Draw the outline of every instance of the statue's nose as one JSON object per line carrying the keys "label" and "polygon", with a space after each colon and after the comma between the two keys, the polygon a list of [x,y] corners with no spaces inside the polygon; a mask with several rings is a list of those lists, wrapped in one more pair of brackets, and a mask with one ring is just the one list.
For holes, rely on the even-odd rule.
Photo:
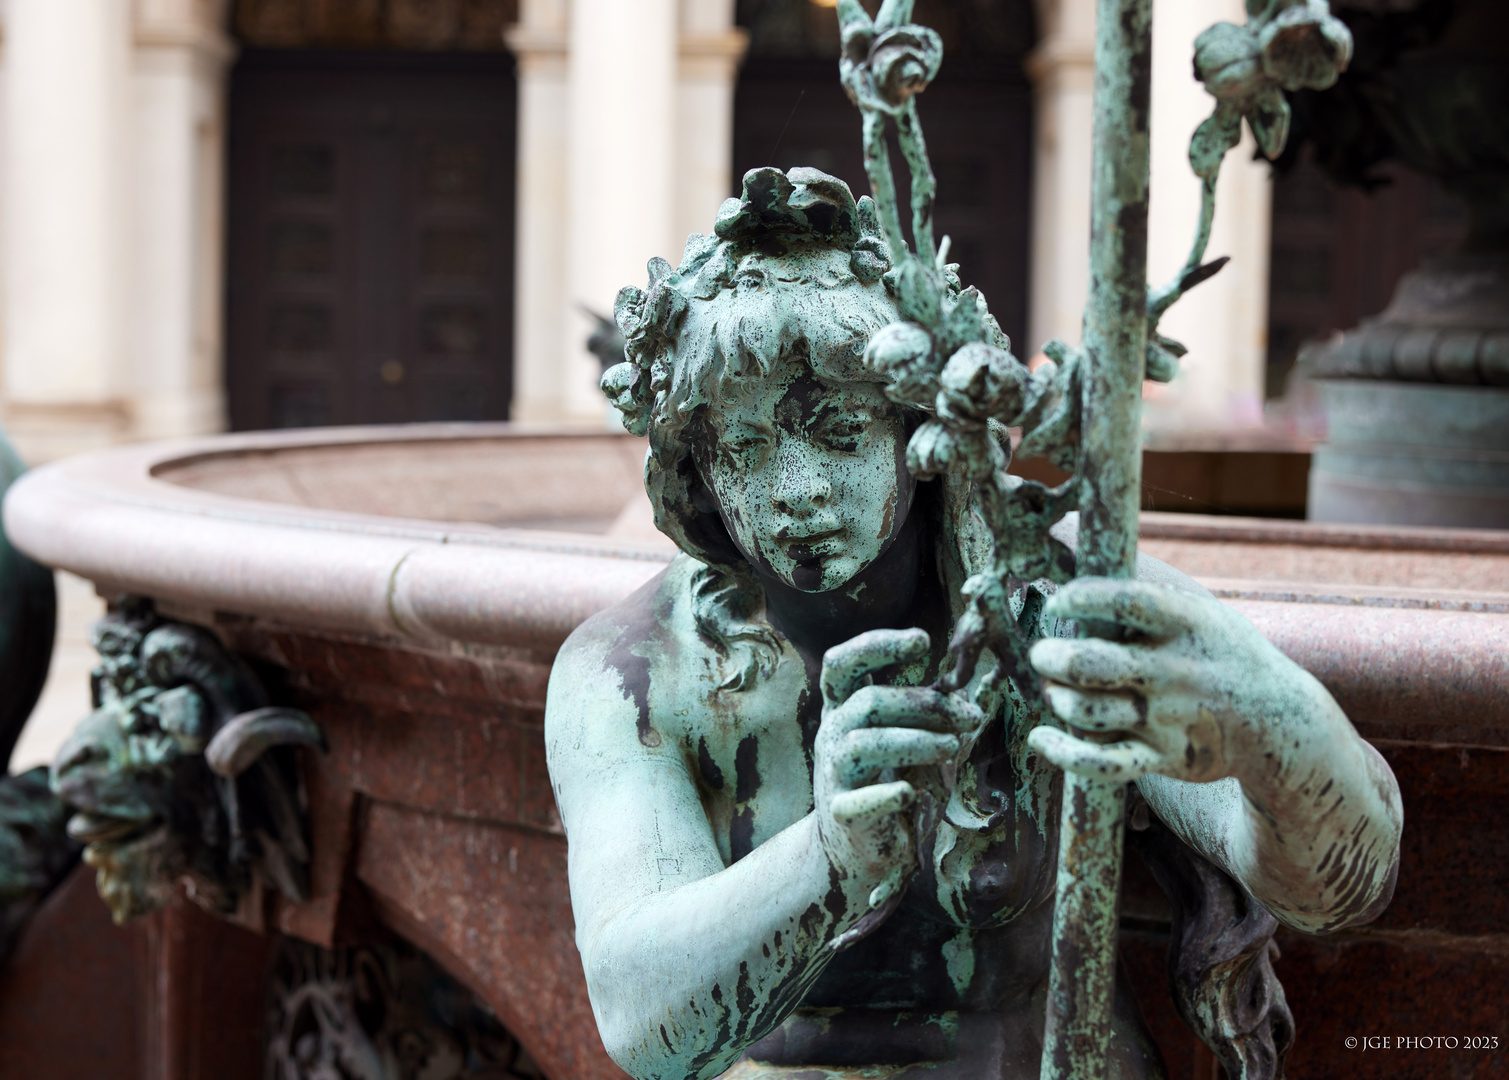
{"label": "statue's nose", "polygon": [[775,499],[775,505],[778,510],[793,517],[800,517],[825,507],[831,494],[829,487],[825,482],[809,485],[797,490],[778,493]]}
{"label": "statue's nose", "polygon": [[785,459],[781,461],[781,479],[773,491],[773,504],[778,511],[796,517],[824,508],[832,497],[832,484],[823,472],[800,460],[792,460],[792,455],[782,455]]}
{"label": "statue's nose", "polygon": [[93,739],[67,743],[60,751],[52,766],[53,776],[61,776],[94,765],[102,765],[108,762],[108,751]]}

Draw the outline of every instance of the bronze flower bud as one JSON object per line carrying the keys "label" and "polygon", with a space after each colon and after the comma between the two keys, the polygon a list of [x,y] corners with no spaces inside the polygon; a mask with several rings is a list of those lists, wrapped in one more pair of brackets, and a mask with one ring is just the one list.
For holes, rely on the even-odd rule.
{"label": "bronze flower bud", "polygon": [[983,423],[967,427],[950,427],[938,421],[928,421],[918,428],[910,440],[907,449],[907,464],[910,471],[921,480],[952,473],[978,480],[987,477],[996,464],[996,455],[992,453],[992,439],[989,428]]}
{"label": "bronze flower bud", "polygon": [[889,379],[885,391],[888,397],[897,402],[925,406],[930,406],[938,392],[938,379],[932,337],[919,324],[899,321],[885,326],[871,337],[864,352],[864,361],[870,368]]}
{"label": "bronze flower bud", "polygon": [[888,245],[881,236],[867,235],[860,238],[851,252],[850,269],[862,283],[871,284],[881,279],[885,273],[891,269],[891,259]]}
{"label": "bronze flower bud", "polygon": [[1194,76],[1204,84],[1208,92],[1219,99],[1242,99],[1259,91],[1265,79],[1262,51],[1257,34],[1247,27],[1224,22],[1209,27],[1195,39]]}
{"label": "bronze flower bud", "polygon": [[980,342],[965,344],[955,352],[944,367],[939,379],[940,387],[937,399],[939,417],[981,424],[993,418],[1008,424],[1022,412],[1030,373],[1008,351]]}
{"label": "bronze flower bud", "polygon": [[925,89],[938,73],[942,60],[942,42],[938,34],[929,28],[916,25],[905,25],[885,31],[875,38],[870,47],[868,63],[878,95],[889,107],[900,110],[911,97]]}
{"label": "bronze flower bud", "polygon": [[620,290],[615,299],[613,311],[614,320],[620,331],[630,337],[639,330],[644,319],[646,299],[645,292],[634,286],[625,286]]}
{"label": "bronze flower bud", "polygon": [[600,379],[600,389],[620,413],[626,430],[636,436],[644,436],[648,430],[649,418],[648,394],[642,392],[646,374],[637,364],[624,362],[609,368]]}
{"label": "bronze flower bud", "polygon": [[1326,0],[1304,0],[1279,13],[1258,32],[1264,72],[1288,91],[1294,91],[1305,88],[1322,90],[1332,86],[1350,61],[1353,43],[1348,27],[1330,14]]}

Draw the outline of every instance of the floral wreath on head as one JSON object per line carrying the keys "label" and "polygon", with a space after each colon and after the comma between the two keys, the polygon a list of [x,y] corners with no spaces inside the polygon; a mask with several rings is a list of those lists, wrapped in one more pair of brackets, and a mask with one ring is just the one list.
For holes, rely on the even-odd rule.
{"label": "floral wreath on head", "polygon": [[625,428],[642,437],[648,430],[657,398],[671,389],[670,353],[690,299],[709,299],[732,285],[739,257],[774,243],[812,241],[851,251],[850,268],[857,280],[870,285],[891,269],[891,258],[876,219],[873,201],[867,195],[856,201],[846,183],[813,168],[795,168],[786,173],[772,167],[753,170],[744,176],[742,197],[727,199],[719,209],[712,235],[692,234],[679,266],[673,269],[666,260],[656,257],[648,263],[649,280],[645,290],[629,285],[620,291],[614,304],[614,319],[626,339],[625,362],[610,368],[601,379],[600,388],[622,415]]}

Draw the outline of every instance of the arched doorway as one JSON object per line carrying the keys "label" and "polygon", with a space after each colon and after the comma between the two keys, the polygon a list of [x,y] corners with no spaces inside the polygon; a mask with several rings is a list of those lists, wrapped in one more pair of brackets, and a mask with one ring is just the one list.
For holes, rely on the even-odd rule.
{"label": "arched doorway", "polygon": [[501,30],[516,17],[512,0],[337,0],[315,5],[289,0],[239,0],[233,25],[244,48],[231,74],[229,120],[227,374],[230,417],[233,429],[506,418],[511,394],[516,88],[513,59],[504,49]]}
{"label": "arched doorway", "polygon": [[[963,282],[980,287],[1003,328],[1020,348],[1026,347],[1033,98],[1022,63],[1036,36],[1031,0],[918,0],[915,20],[938,30],[944,39],[945,57],[940,77],[919,101],[939,188],[936,217],[939,233],[951,236],[951,260],[960,263]],[[738,0],[738,22],[750,31],[750,49],[737,84],[734,127],[734,177],[760,166],[814,166],[846,180],[858,195],[869,190],[863,167],[859,114],[838,85],[839,41],[834,7],[819,0]],[[899,154],[892,159],[905,182]]]}

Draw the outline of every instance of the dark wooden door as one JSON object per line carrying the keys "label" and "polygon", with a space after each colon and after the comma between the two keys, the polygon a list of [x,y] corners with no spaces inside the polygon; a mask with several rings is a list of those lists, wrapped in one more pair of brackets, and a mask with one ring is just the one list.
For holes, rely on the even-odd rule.
{"label": "dark wooden door", "polygon": [[[950,260],[959,263],[962,282],[978,287],[1023,360],[1042,343],[1026,343],[1032,147],[1032,98],[1022,59],[1035,41],[1030,0],[920,0],[916,20],[937,29],[944,38],[945,58],[940,77],[918,101],[938,187],[935,220],[938,235],[951,237]],[[847,181],[857,196],[870,192],[863,164],[860,114],[838,85],[838,25],[832,8],[803,0],[738,0],[739,21],[751,32],[751,47],[736,88],[734,131],[734,181],[751,168],[813,166]],[[893,146],[892,163],[905,202],[908,188],[906,166]]]}
{"label": "dark wooden door", "polygon": [[516,84],[510,57],[448,54],[340,53],[248,50],[237,64],[231,86],[228,264],[228,390],[232,426],[237,430],[336,424],[505,419],[511,392]]}

